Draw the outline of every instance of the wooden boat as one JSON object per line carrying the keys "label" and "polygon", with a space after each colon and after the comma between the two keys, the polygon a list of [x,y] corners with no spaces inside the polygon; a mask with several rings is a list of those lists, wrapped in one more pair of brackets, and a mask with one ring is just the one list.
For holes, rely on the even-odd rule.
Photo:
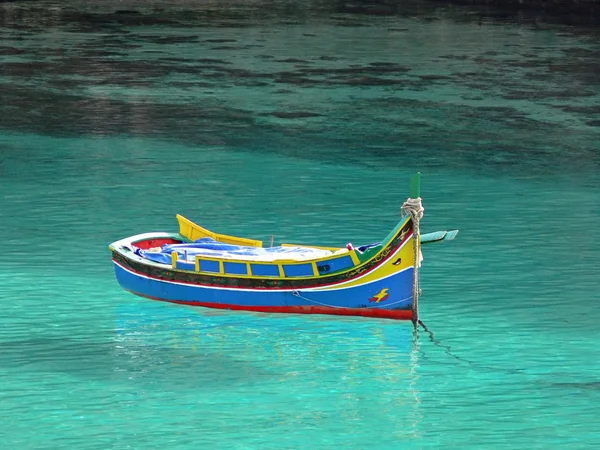
{"label": "wooden boat", "polygon": [[[277,247],[264,248],[261,241],[211,232],[178,214],[179,229],[177,233],[160,232],[140,234],[110,244],[117,280],[123,288],[142,297],[175,303],[221,309],[254,311],[270,313],[296,313],[345,315],[418,320],[418,271],[421,260],[421,244],[453,239],[458,231],[440,232],[419,236],[420,209],[418,173],[413,183],[411,197],[403,207],[405,215],[387,237],[378,243],[355,247],[350,244],[344,248],[283,244]],[[410,210],[410,201],[418,206]]]}

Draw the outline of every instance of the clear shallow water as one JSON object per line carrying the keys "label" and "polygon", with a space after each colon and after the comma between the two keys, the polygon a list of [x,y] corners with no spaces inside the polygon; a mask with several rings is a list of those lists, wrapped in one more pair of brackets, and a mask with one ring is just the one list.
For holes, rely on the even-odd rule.
{"label": "clear shallow water", "polygon": [[[447,448],[592,448],[600,444],[598,423],[600,391],[598,338],[600,245],[595,237],[600,217],[599,41],[596,33],[523,19],[484,17],[459,9],[434,9],[425,2],[383,9],[316,3],[304,8],[290,3],[205,4],[184,3],[160,10],[157,3],[114,2],[93,7],[74,2],[48,9],[43,1],[0,5],[0,230],[4,236],[0,272],[0,440],[6,448]],[[178,211],[216,230],[268,240],[341,244],[371,242],[384,236],[397,220],[412,172],[422,171],[426,231],[460,228],[457,241],[424,249],[422,314],[436,339],[422,333],[415,341],[409,324],[389,321],[216,312],[150,302],[123,292],[114,281],[107,244],[137,232],[175,229]]]}

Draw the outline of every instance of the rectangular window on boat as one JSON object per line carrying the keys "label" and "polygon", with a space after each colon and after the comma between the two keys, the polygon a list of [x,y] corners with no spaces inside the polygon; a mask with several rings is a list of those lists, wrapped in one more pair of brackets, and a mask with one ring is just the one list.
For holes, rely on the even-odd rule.
{"label": "rectangular window on boat", "polygon": [[292,277],[313,276],[314,274],[312,264],[308,263],[308,264],[283,265],[284,272],[286,277]]}
{"label": "rectangular window on boat", "polygon": [[239,275],[247,275],[247,267],[245,263],[229,262],[224,262],[224,273],[226,274]]}
{"label": "rectangular window on boat", "polygon": [[279,270],[278,265],[274,264],[252,264],[251,267],[252,274],[255,276],[275,276],[275,277],[279,276]]}
{"label": "rectangular window on boat", "polygon": [[200,260],[200,271],[203,272],[210,272],[219,273],[220,271],[219,263],[218,261],[206,260]]}

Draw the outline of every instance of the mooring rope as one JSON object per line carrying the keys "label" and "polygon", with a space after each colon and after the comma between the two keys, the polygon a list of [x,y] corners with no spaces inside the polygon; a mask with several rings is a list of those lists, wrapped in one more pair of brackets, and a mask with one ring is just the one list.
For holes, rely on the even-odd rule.
{"label": "mooring rope", "polygon": [[[304,296],[297,290],[292,290],[292,295],[318,305],[332,308],[343,309],[348,308],[344,306],[339,306],[322,303],[311,299]],[[396,304],[403,303],[411,297],[406,297],[408,298],[401,299],[391,303],[386,303],[386,307],[392,306]],[[369,309],[381,309],[383,308],[372,307]]]}
{"label": "mooring rope", "polygon": [[422,205],[422,200],[419,196],[418,198],[410,198],[403,204],[401,209],[403,216],[410,215],[413,222],[413,237],[414,259],[413,284],[412,320],[415,330],[417,329],[420,323],[426,331],[428,329],[419,318],[419,314],[418,303],[420,291],[419,280],[420,252],[420,221],[424,214],[424,209]]}
{"label": "mooring rope", "polygon": [[312,303],[322,306],[334,308],[336,308],[336,306],[323,303],[315,301],[301,295],[299,291],[295,290],[294,289],[291,293],[295,296],[305,300]]}

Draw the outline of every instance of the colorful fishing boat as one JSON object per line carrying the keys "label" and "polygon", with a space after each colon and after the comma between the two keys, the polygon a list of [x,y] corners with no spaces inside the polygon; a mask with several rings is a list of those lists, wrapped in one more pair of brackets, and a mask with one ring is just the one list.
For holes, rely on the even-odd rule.
{"label": "colorful fishing boat", "polygon": [[458,231],[432,233],[420,236],[419,223],[423,213],[419,191],[420,177],[418,173],[412,182],[411,196],[402,207],[404,216],[386,238],[380,242],[356,247],[350,244],[343,248],[286,244],[275,247],[263,247],[262,241],[214,233],[177,214],[179,233],[160,232],[140,234],[110,244],[117,280],[123,288],[141,297],[181,304],[222,309],[280,313],[329,314],[404,319],[418,321],[419,268],[421,261],[421,244],[453,239]]}

